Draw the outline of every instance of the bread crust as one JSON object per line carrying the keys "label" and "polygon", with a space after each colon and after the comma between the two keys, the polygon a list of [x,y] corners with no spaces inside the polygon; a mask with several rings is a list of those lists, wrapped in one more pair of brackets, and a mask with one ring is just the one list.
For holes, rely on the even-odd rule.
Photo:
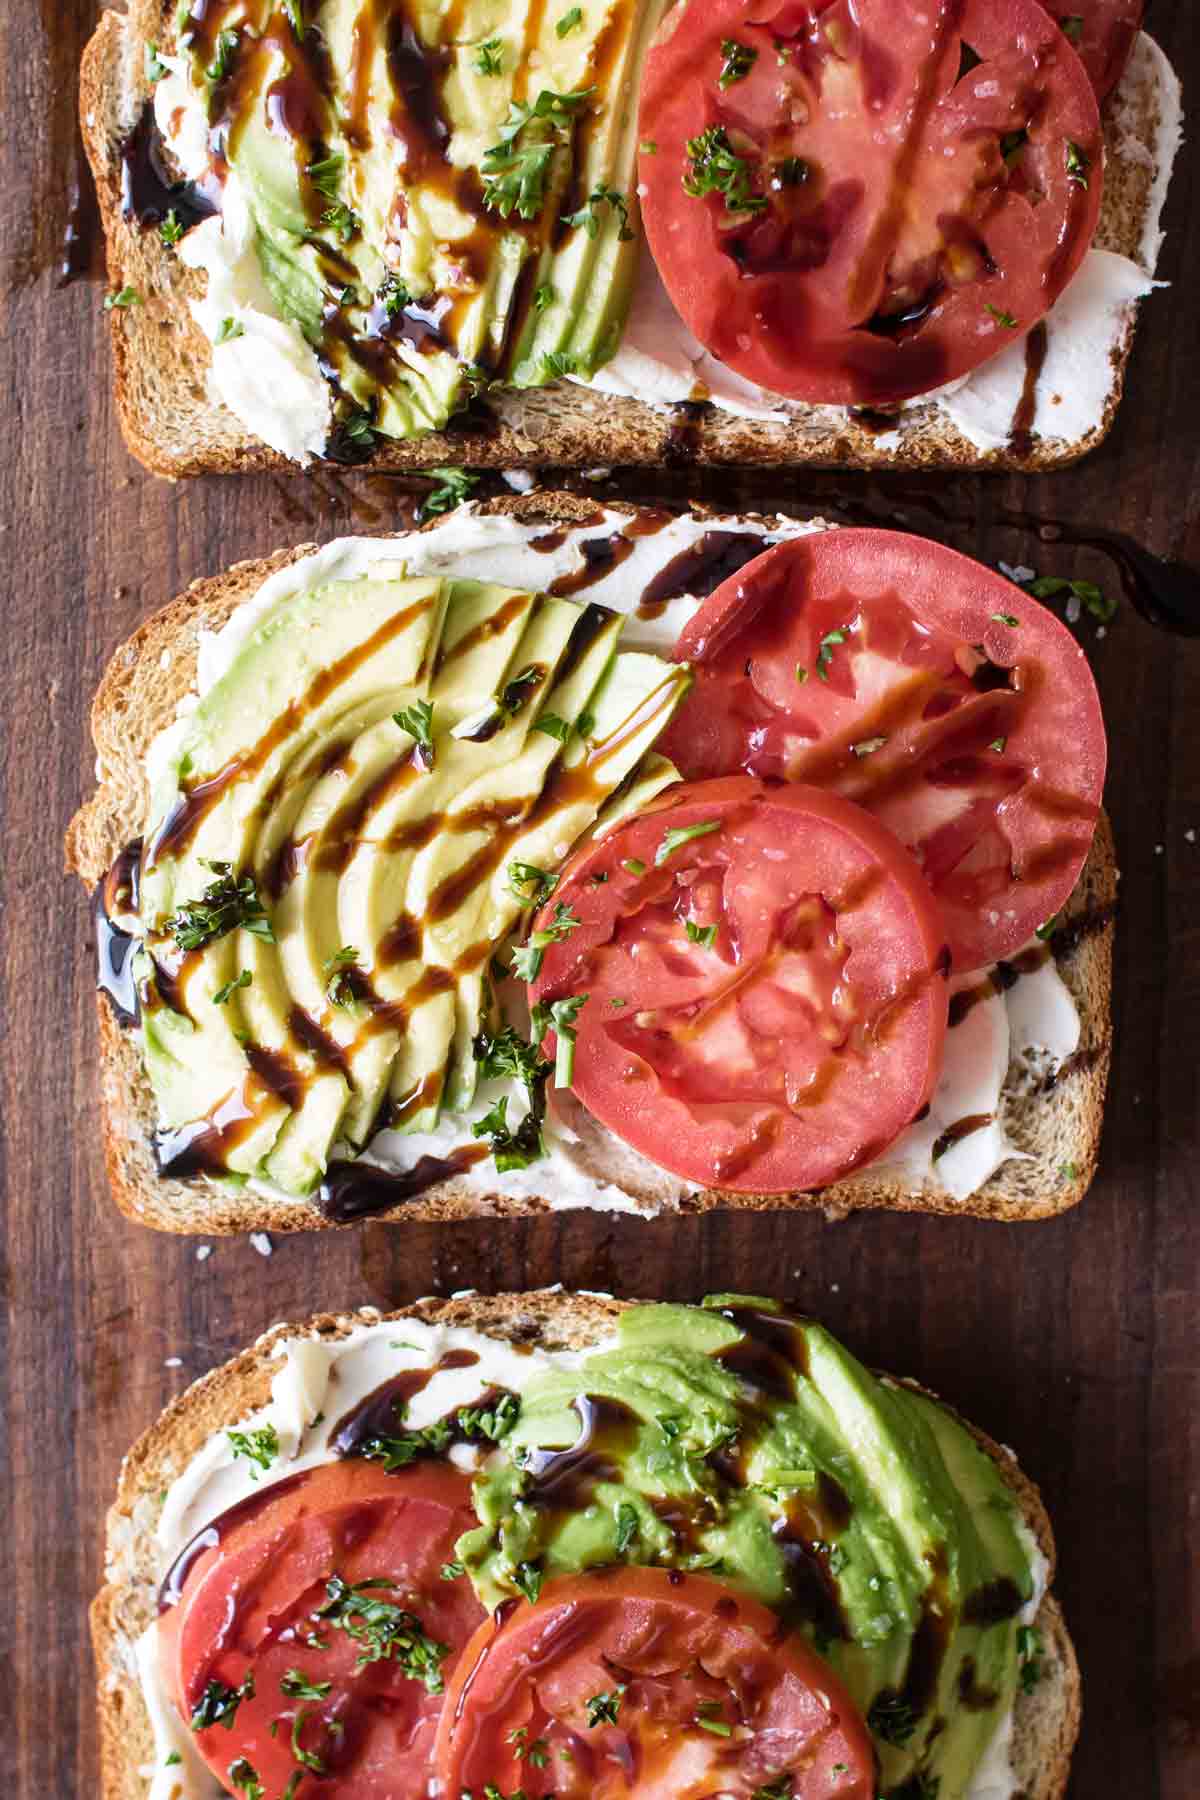
{"label": "bread crust", "polygon": [[[1056,963],[1081,1013],[1081,1046],[1050,1090],[1008,1094],[1005,1125],[1029,1161],[1011,1160],[964,1202],[929,1182],[917,1190],[896,1171],[868,1170],[819,1192],[772,1196],[704,1192],[683,1195],[668,1177],[662,1189],[632,1189],[648,1214],[664,1203],[683,1211],[808,1209],[837,1218],[868,1207],[1015,1221],[1055,1216],[1080,1202],[1095,1175],[1111,1049],[1110,988],[1117,874],[1110,826],[1102,816],[1084,871],[1064,911],[1064,921],[1097,920]],[[96,793],[79,810],[66,833],[66,863],[90,889],[96,885],[121,847],[141,831],[148,803],[143,761],[150,740],[174,718],[177,704],[194,686],[197,632],[217,630],[270,574],[312,552],[303,545],[198,581],[139,627],[111,659],[92,706],[92,729],[102,773]],[[101,1126],[106,1170],[118,1206],[130,1220],[172,1233],[225,1235],[254,1230],[281,1231],[338,1228],[308,1200],[285,1201],[162,1177],[153,1158],[154,1102],[135,1040],[100,993],[97,997],[100,1041]],[[483,1194],[452,1180],[374,1217],[386,1220],[448,1220],[474,1216],[519,1216],[548,1209],[552,1202]],[[595,506],[579,496],[539,493],[481,502],[478,511],[562,526],[596,519]],[[598,1172],[628,1187],[626,1172],[615,1173],[613,1141],[598,1131],[592,1161]],[[642,509],[621,501],[611,509],[635,515]]]}
{"label": "bread crust", "polygon": [[[1131,305],[1112,357],[1112,380],[1101,423],[1078,440],[1038,439],[1027,453],[1013,446],[980,452],[933,406],[907,408],[899,424],[900,444],[887,444],[865,423],[818,408],[802,408],[785,423],[742,419],[714,408],[659,408],[567,382],[502,396],[433,435],[382,442],[365,468],[416,471],[443,464],[489,467],[710,464],[960,470],[991,469],[1048,470],[1070,465],[1102,442],[1116,417],[1135,329],[1137,308]],[[119,419],[129,451],[151,472],[173,479],[191,475],[290,469],[297,465],[246,434],[245,428],[206,391],[211,347],[190,316],[186,300],[203,292],[203,277],[185,267],[149,232],[123,216],[121,146],[151,92],[142,62],[147,41],[173,42],[172,7],[161,0],[129,0],[128,13],[106,11],[86,49],[81,68],[80,110],[83,138],[98,192],[111,287],[134,286],[144,304],[109,312]],[[1137,100],[1137,129],[1131,138],[1110,105],[1105,112],[1106,187],[1096,245],[1137,259],[1155,196],[1156,163],[1145,147],[1155,142],[1158,103],[1150,86]]]}
{"label": "bread crust", "polygon": [[[584,1347],[603,1336],[632,1302],[546,1289],[526,1293],[430,1299],[391,1313],[322,1314],[304,1322],[277,1326],[236,1357],[202,1377],[173,1402],[130,1449],[121,1467],[116,1498],[107,1515],[106,1583],[90,1607],[90,1622],[97,1669],[102,1772],[100,1800],[141,1800],[145,1788],[137,1771],[152,1760],[153,1736],[132,1659],[132,1645],[152,1619],[161,1571],[154,1559],[150,1514],[155,1499],[215,1431],[236,1423],[268,1400],[276,1347],[286,1338],[304,1335],[338,1339],[360,1324],[409,1318],[458,1326],[547,1349]],[[1081,1682],[1074,1649],[1057,1601],[1048,1592],[1035,1622],[1043,1641],[1043,1679],[1031,1695],[1016,1698],[1013,1761],[1021,1784],[1013,1800],[1063,1800],[1082,1714]],[[1053,1581],[1056,1551],[1051,1525],[1037,1487],[1022,1471],[1013,1454],[955,1412],[983,1450],[992,1457],[1048,1563],[1047,1584]],[[904,1382],[918,1392],[929,1393],[916,1381]]]}

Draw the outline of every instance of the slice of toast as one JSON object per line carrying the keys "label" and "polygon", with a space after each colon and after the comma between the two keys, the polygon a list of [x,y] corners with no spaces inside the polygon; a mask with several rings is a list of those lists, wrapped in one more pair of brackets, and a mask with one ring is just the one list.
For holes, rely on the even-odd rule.
{"label": "slice of toast", "polygon": [[[303,1324],[281,1324],[240,1355],[202,1378],[177,1398],[131,1449],[122,1464],[116,1500],[107,1517],[105,1584],[91,1607],[91,1629],[97,1665],[103,1800],[141,1800],[146,1788],[138,1771],[153,1763],[154,1739],[134,1664],[134,1645],[156,1614],[156,1594],[165,1569],[154,1531],[163,1492],[214,1432],[233,1425],[268,1401],[272,1375],[277,1372],[276,1348],[284,1338],[306,1335],[332,1339],[346,1335],[356,1324],[408,1317],[469,1328],[514,1342],[551,1349],[584,1348],[608,1334],[626,1302],[547,1289],[530,1293],[424,1301],[393,1314],[322,1315]],[[1059,1800],[1065,1793],[1081,1716],[1081,1686],[1075,1653],[1056,1599],[1047,1593],[1035,1623],[1043,1642],[1042,1677],[1031,1693],[1017,1695],[1011,1756],[1018,1786],[1013,1800]],[[1013,1455],[966,1421],[962,1421],[982,1448],[995,1460],[1048,1564],[1047,1582],[1053,1579],[1056,1545],[1038,1490],[1021,1471]]]}
{"label": "slice of toast", "polygon": [[[1003,1098],[1005,1128],[1024,1157],[1011,1159],[968,1199],[960,1200],[930,1181],[920,1186],[897,1169],[871,1168],[820,1192],[768,1197],[705,1191],[689,1194],[587,1118],[576,1121],[590,1174],[618,1185],[641,1210],[786,1207],[822,1209],[832,1217],[869,1207],[1022,1220],[1053,1216],[1081,1200],[1095,1173],[1111,1044],[1110,996],[1113,925],[1117,877],[1111,831],[1102,817],[1087,862],[1052,941],[1058,968],[1076,1003],[1082,1026],[1080,1046],[1049,1086],[1033,1071],[1013,1070]],[[66,840],[67,865],[92,889],[123,845],[143,832],[148,801],[144,762],[148,743],[175,718],[177,705],[194,687],[198,633],[220,629],[237,606],[251,597],[269,574],[313,550],[310,544],[201,580],[143,624],[112,658],[91,710],[99,786],[71,823]],[[319,1228],[331,1224],[314,1204],[161,1176],[154,1156],[155,1107],[135,1037],[121,1025],[103,993],[98,994],[102,1130],[107,1171],[118,1205],[129,1218],[158,1229],[187,1234]],[[532,1200],[487,1193],[463,1179],[448,1181],[376,1217],[422,1219],[524,1214],[554,1205],[555,1196]],[[591,502],[573,495],[539,494],[482,502],[473,511],[568,528],[597,518]],[[639,508],[620,502],[614,510],[636,515]]]}
{"label": "slice of toast", "polygon": [[[881,436],[878,418],[858,420],[838,409],[787,403],[784,422],[747,419],[694,403],[668,409],[566,383],[493,398],[441,431],[407,441],[383,440],[369,462],[373,468],[419,470],[446,463],[481,467],[649,465],[695,460],[712,463],[917,468],[1055,468],[1076,460],[1103,440],[1116,414],[1135,328],[1136,302],[1123,310],[1101,422],[1079,438],[1038,437],[1027,450],[1018,445],[982,452],[932,403],[914,404]],[[186,304],[203,291],[204,277],[189,271],[162,245],[157,232],[123,217],[121,149],[150,95],[143,48],[151,41],[168,48],[174,41],[173,0],[128,0],[128,13],[106,10],[87,49],[81,73],[81,117],[84,140],[97,186],[112,290],[134,287],[143,304],[110,311],[118,409],[128,448],[150,471],[169,477],[294,467],[253,437],[208,391],[210,348]],[[1096,246],[1130,258],[1151,275],[1158,248],[1158,225],[1176,134],[1177,93],[1161,52],[1143,35],[1124,79],[1105,107],[1106,161],[1105,191]]]}

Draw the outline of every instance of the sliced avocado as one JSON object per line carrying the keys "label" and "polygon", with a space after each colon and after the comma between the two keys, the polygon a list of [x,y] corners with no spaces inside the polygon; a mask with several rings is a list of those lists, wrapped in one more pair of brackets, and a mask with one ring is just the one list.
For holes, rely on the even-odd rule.
{"label": "sliced avocado", "polygon": [[[153,942],[182,903],[200,898],[213,881],[212,861],[254,873],[264,902],[269,892],[269,871],[330,746],[346,745],[374,717],[427,687],[449,589],[443,581],[365,580],[292,595],[269,613],[194,712],[175,757],[157,787],[141,891],[141,916]],[[180,1038],[160,1016],[147,1039],[146,1063],[165,1124],[209,1118],[236,1090],[264,1129],[243,1129],[225,1160],[235,1172],[253,1173],[286,1122],[298,1090],[317,1089],[327,1111],[348,1092],[345,1082],[292,1026],[292,999],[273,941],[236,929],[188,961],[184,1003],[190,1016],[185,1079],[175,1051]],[[190,810],[194,818],[207,786],[211,798],[187,835],[179,835]],[[216,995],[245,971],[251,978],[217,1005]],[[174,949],[164,947],[159,954],[176,961]]]}

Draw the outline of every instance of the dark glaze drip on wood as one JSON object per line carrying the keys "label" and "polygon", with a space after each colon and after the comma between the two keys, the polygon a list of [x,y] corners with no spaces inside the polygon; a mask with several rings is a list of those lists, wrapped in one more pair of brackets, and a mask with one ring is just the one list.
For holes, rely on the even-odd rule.
{"label": "dark glaze drip on wood", "polygon": [[140,1014],[139,996],[133,974],[133,959],[140,939],[113,923],[113,914],[137,914],[140,901],[140,873],[142,841],[139,837],[124,847],[92,895],[92,914],[96,945],[98,989],[106,994],[116,1017],[122,1025],[137,1024]]}
{"label": "dark glaze drip on wood", "polygon": [[247,1523],[263,1510],[306,1479],[303,1473],[285,1477],[269,1484],[229,1508],[195,1534],[177,1556],[166,1573],[158,1592],[157,1606],[160,1614],[179,1603],[193,1566],[206,1551],[217,1547],[238,1527]]}
{"label": "dark glaze drip on wood", "polygon": [[68,189],[67,218],[62,237],[58,276],[54,284],[61,291],[81,278],[103,279],[103,260],[98,253],[102,238],[94,183],[84,171],[82,147],[77,145],[75,153],[77,167]]}
{"label": "dark glaze drip on wood", "polygon": [[464,1173],[488,1154],[487,1145],[482,1143],[462,1146],[443,1158],[423,1155],[409,1171],[393,1172],[353,1162],[332,1164],[321,1185],[317,1203],[323,1216],[334,1224],[347,1224],[419,1198],[431,1189]]}
{"label": "dark glaze drip on wood", "polygon": [[478,1353],[467,1349],[449,1351],[434,1365],[428,1368],[405,1370],[381,1384],[340,1418],[330,1433],[329,1444],[333,1453],[340,1458],[359,1456],[370,1439],[395,1435],[402,1429],[408,1408],[414,1398],[426,1388],[435,1375],[443,1371],[471,1367],[479,1363]]}
{"label": "dark glaze drip on wood", "polygon": [[671,600],[686,594],[706,599],[727,579],[772,545],[773,540],[753,533],[715,529],[706,532],[693,544],[676,555],[646,585],[636,610],[637,617],[645,621],[658,618]]}
{"label": "dark glaze drip on wood", "polygon": [[185,231],[215,213],[217,207],[197,185],[173,178],[163,157],[163,141],[156,122],[152,103],[148,101],[121,150],[123,216],[143,226],[160,224],[173,209]]}

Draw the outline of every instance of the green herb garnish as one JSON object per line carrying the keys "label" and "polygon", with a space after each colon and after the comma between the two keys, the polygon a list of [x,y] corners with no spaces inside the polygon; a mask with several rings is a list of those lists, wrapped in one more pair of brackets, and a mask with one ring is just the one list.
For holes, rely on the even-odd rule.
{"label": "green herb garnish", "polygon": [[757,50],[734,39],[726,38],[721,43],[722,66],[717,85],[723,90],[746,77],[750,72],[759,57]]}
{"label": "green herb garnish", "polygon": [[209,1680],[191,1716],[190,1723],[192,1731],[200,1731],[220,1724],[226,1729],[231,1729],[241,1702],[254,1696],[255,1690],[253,1671],[247,1673],[241,1685],[235,1689],[216,1679]]}
{"label": "green herb garnish", "polygon": [[752,190],[749,164],[734,152],[723,126],[711,126],[696,138],[687,141],[686,146],[690,169],[682,178],[685,192],[697,198],[716,192],[724,198],[726,211],[731,214],[754,213],[767,208],[767,197]]}
{"label": "green herb garnish", "polygon": [[234,991],[251,986],[252,976],[250,970],[242,970],[236,977],[219,988],[213,996],[213,1005],[223,1005],[227,1003]]}
{"label": "green herb garnish", "polygon": [[661,866],[679,849],[691,841],[720,830],[722,821],[712,820],[692,826],[667,829],[655,853],[654,862],[656,867]]}
{"label": "green herb garnish", "polygon": [[426,701],[416,701],[412,706],[392,714],[395,723],[415,739],[415,755],[426,771],[432,771],[435,761],[435,750],[433,736],[433,703]]}
{"label": "green herb garnish", "polygon": [[421,519],[445,514],[464,502],[478,484],[480,477],[460,467],[446,466],[434,468],[423,473],[436,484],[425,497],[420,508]]}
{"label": "green herb garnish", "polygon": [[597,1693],[589,1697],[586,1702],[588,1728],[594,1729],[603,1724],[617,1724],[621,1701],[626,1690],[624,1685],[619,1685],[611,1691]]}
{"label": "green herb garnish", "polygon": [[617,239],[622,242],[632,241],[634,234],[628,226],[629,209],[626,198],[618,191],[602,183],[592,192],[583,206],[573,213],[562,215],[562,222],[576,229],[583,229],[593,240],[598,236],[599,222],[594,209],[599,205],[609,205],[619,217],[620,223]]}
{"label": "green herb garnish", "polygon": [[218,346],[244,336],[244,325],[232,316],[228,316],[221,321],[213,343]]}
{"label": "green herb garnish", "polygon": [[166,923],[164,930],[173,934],[178,948],[186,952],[199,949],[236,929],[243,929],[269,942],[275,939],[253,876],[235,877],[228,862],[201,859],[216,877],[199,899],[184,903]]}
{"label": "green herb garnish", "polygon": [[544,204],[549,167],[554,153],[565,141],[567,129],[595,90],[591,87],[563,94],[544,89],[534,103],[511,101],[507,119],[499,128],[499,141],[485,152],[481,164],[485,204],[506,218],[515,210],[524,220],[536,217]]}
{"label": "green herb garnish", "polygon": [[441,1666],[449,1652],[447,1646],[431,1641],[414,1614],[392,1603],[372,1596],[372,1589],[395,1589],[395,1585],[389,1578],[373,1578],[350,1586],[336,1573],[325,1580],[328,1602],[316,1615],[347,1634],[359,1645],[358,1667],[382,1660],[390,1660],[407,1676],[421,1681],[430,1694],[442,1693],[444,1685]]}
{"label": "green herb garnish", "polygon": [[[277,1457],[279,1450],[278,1436],[274,1424],[248,1432],[233,1430],[226,1432],[235,1459],[245,1458],[264,1470],[268,1469]],[[257,1480],[257,1475],[251,1472],[251,1480]]]}

